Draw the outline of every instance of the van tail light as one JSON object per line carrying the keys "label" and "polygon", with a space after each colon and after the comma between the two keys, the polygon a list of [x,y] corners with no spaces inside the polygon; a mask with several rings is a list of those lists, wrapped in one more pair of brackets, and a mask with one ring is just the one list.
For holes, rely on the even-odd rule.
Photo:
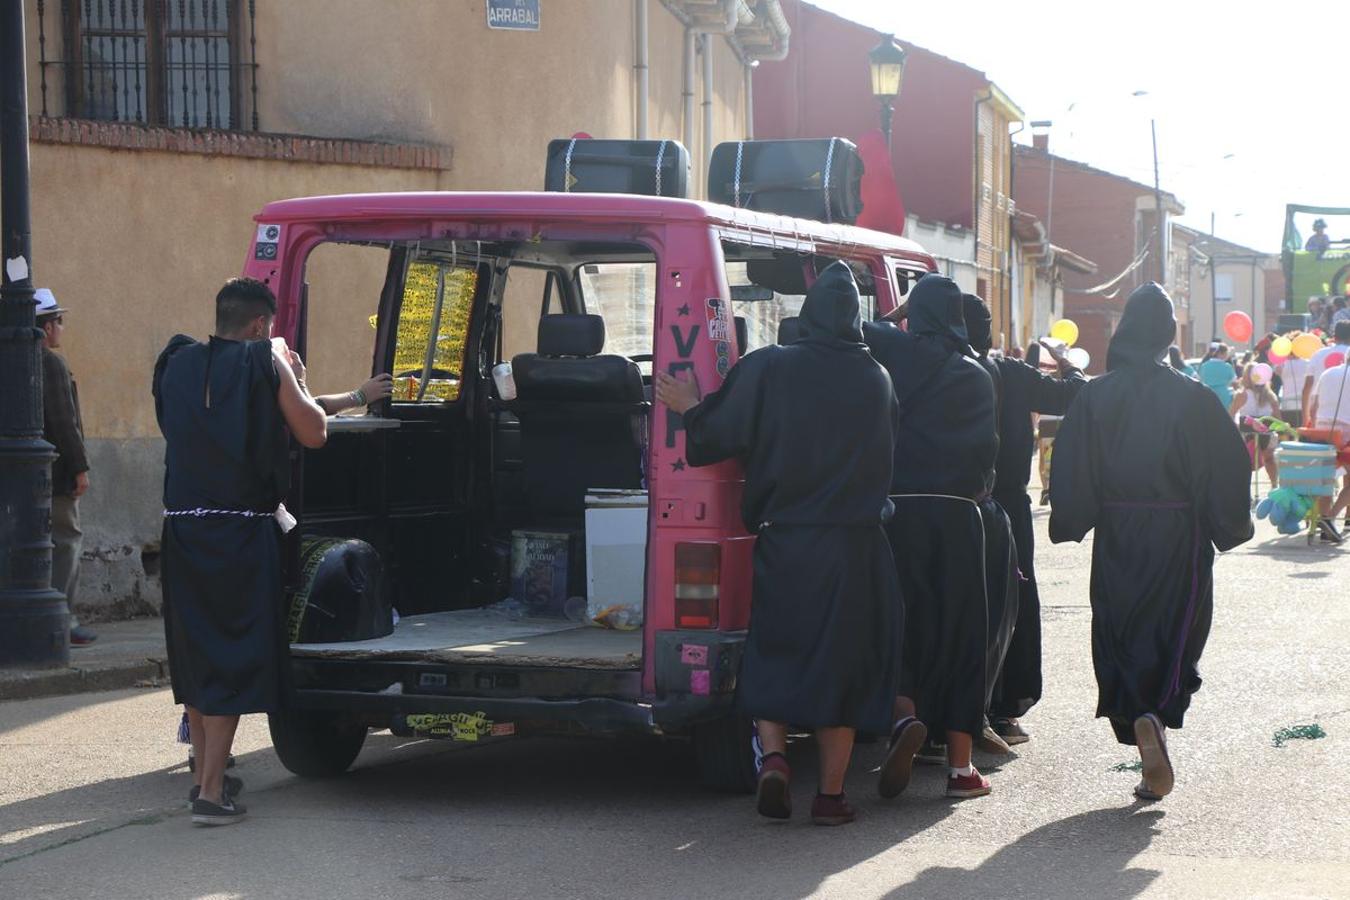
{"label": "van tail light", "polygon": [[714,629],[718,627],[718,619],[721,547],[717,542],[680,542],[675,545],[675,624],[677,628]]}

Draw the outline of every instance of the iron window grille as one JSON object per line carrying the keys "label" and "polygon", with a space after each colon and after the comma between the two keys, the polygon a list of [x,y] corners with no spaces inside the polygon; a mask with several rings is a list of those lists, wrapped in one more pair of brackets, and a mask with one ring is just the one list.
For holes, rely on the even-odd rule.
{"label": "iron window grille", "polygon": [[[70,117],[191,128],[258,130],[255,0],[37,0],[42,115],[49,116],[49,94],[64,94],[66,115]],[[60,28],[49,28],[47,8],[60,4]],[[60,41],[61,59],[48,58],[49,32]],[[249,110],[247,127],[243,112]],[[59,79],[60,88],[49,83]]]}

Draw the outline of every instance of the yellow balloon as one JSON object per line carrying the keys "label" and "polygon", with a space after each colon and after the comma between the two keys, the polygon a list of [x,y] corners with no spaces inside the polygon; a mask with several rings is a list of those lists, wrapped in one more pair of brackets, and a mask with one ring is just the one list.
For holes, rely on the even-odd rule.
{"label": "yellow balloon", "polygon": [[1067,346],[1072,347],[1076,342],[1079,336],[1079,330],[1077,325],[1072,320],[1066,319],[1062,319],[1055,322],[1050,329],[1050,336],[1061,341]]}
{"label": "yellow balloon", "polygon": [[1272,354],[1282,357],[1287,357],[1292,354],[1293,343],[1288,337],[1280,336],[1273,341],[1270,350]]}
{"label": "yellow balloon", "polygon": [[1317,336],[1305,333],[1301,335],[1292,342],[1292,353],[1300,359],[1309,360],[1323,347],[1323,343]]}

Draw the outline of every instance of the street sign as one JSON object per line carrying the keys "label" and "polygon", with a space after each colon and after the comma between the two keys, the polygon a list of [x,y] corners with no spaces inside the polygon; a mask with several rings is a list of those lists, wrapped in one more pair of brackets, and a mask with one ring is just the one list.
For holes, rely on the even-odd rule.
{"label": "street sign", "polygon": [[540,31],[540,8],[541,0],[486,0],[487,23],[489,28],[494,29]]}

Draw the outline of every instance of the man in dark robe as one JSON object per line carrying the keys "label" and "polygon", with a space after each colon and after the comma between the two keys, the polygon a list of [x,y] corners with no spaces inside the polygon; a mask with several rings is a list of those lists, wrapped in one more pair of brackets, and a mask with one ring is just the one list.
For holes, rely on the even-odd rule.
{"label": "man in dark robe", "polygon": [[930,274],[918,280],[907,302],[908,332],[887,323],[868,323],[863,334],[874,356],[890,373],[899,406],[900,428],[896,442],[891,489],[897,512],[887,527],[906,611],[900,711],[916,715],[936,737],[945,734],[949,769],[947,795],[958,799],[989,794],[990,782],[971,765],[972,738],[982,732],[988,695],[988,615],[983,523],[978,500],[987,494],[997,450],[994,389],[988,372],[974,359],[964,327],[961,290],[950,278]]}
{"label": "man in dark robe", "polygon": [[[986,670],[987,708],[993,698],[996,682],[1009,648],[1018,615],[1018,581],[1017,558],[1010,519],[992,496],[997,474],[992,466],[986,474],[984,494],[978,500],[984,534],[988,640]],[[992,345],[991,315],[987,304],[975,294],[962,294],[963,318],[970,346],[982,368],[989,374],[994,388],[996,433],[1001,432],[1001,403],[1003,389],[999,367],[989,356]],[[1007,754],[1009,747],[986,720],[977,744],[983,751],[995,754]]]}
{"label": "man in dark robe", "polygon": [[[738,686],[738,705],[756,721],[764,754],[756,801],[761,814],[779,819],[790,816],[789,770],[785,756],[787,723],[814,728],[821,755],[819,792],[812,807],[813,822],[826,825],[842,824],[855,818],[842,788],[857,729],[885,733],[891,730],[903,617],[890,547],[882,526],[894,509],[888,499],[896,421],[895,399],[888,376],[862,345],[859,291],[849,267],[838,262],[825,270],[808,292],[800,314],[801,339],[789,346],[768,346],[745,357],[730,372],[720,389],[700,401],[696,385],[659,374],[657,399],[684,417],[687,460],[697,466],[737,458],[746,469],[742,515],[746,528],[756,535],[751,619]],[[922,733],[908,739],[909,759],[892,752],[883,768],[883,780],[904,782]]]}
{"label": "man in dark robe", "polygon": [[1250,539],[1250,461],[1241,438],[1215,394],[1171,368],[1164,357],[1176,331],[1172,302],[1160,285],[1149,283],[1133,291],[1109,347],[1106,374],[1082,388],[1059,428],[1052,465],[1050,534],[1052,542],[1078,541],[1095,528],[1091,582],[1093,662],[1099,689],[1097,716],[1109,718],[1119,743],[1139,746],[1144,778],[1134,793],[1144,799],[1158,799],[1171,791],[1174,778],[1163,727],[1180,728],[1190,699],[1202,683],[1197,667],[1212,621],[1214,550],[1228,550]]}
{"label": "man in dark robe", "polygon": [[243,277],[227,282],[216,297],[216,334],[205,344],[177,334],[156,361],[153,386],[158,421],[166,442],[162,552],[163,614],[175,701],[187,706],[196,765],[191,799],[194,825],[225,825],[239,820],[245,809],[233,800],[243,783],[224,774],[240,714],[275,711],[283,637],[279,508],[289,483],[288,430],[306,447],[321,447],[326,438],[326,418],[305,387],[305,370],[297,355],[268,341],[277,301],[264,283]]}
{"label": "man in dark robe", "polygon": [[[989,711],[994,732],[1009,745],[1025,743],[1029,737],[1018,721],[1040,698],[1042,686],[1040,605],[1034,570],[1034,532],[1027,488],[1035,442],[1032,413],[1041,413],[1062,416],[1087,379],[1067,361],[1059,348],[1047,347],[1060,367],[1060,378],[1054,378],[1021,360],[1007,358],[988,360],[987,355],[992,343],[989,309],[980,298],[965,294],[965,319],[971,344],[995,377],[998,411],[999,446],[992,500],[1010,521],[1016,557],[1013,577],[1017,596],[1011,632],[993,690]],[[1003,534],[997,518],[986,511],[986,523],[993,519],[996,528],[987,535],[989,549],[1000,548]],[[991,599],[995,579],[1002,571],[991,569]]]}

